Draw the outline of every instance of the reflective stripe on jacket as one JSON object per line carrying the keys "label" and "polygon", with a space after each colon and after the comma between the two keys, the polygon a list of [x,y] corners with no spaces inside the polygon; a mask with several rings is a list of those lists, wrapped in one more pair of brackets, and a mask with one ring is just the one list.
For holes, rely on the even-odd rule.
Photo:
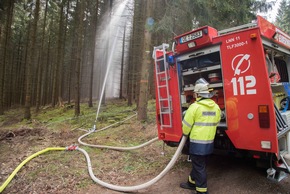
{"label": "reflective stripe on jacket", "polygon": [[216,128],[220,120],[220,116],[221,112],[219,107],[213,100],[209,99],[202,99],[198,98],[196,102],[191,105],[186,112],[182,124],[183,135],[189,135],[190,141],[190,154],[200,155],[204,155],[211,154],[213,150],[214,139],[216,132]]}

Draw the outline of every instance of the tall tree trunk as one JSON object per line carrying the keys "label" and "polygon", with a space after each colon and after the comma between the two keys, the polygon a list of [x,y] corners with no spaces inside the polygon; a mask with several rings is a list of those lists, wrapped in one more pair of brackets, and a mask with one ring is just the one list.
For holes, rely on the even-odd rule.
{"label": "tall tree trunk", "polygon": [[[62,35],[60,41],[60,48],[59,69],[59,73],[58,78],[59,76],[58,82],[59,80],[58,95],[58,101],[59,105],[63,105],[63,84],[64,76],[66,72],[64,70],[64,61],[65,53],[66,41],[67,29],[67,25],[68,23],[67,18],[62,17],[61,20],[61,27],[60,31]],[[62,5],[62,9],[64,9],[65,1],[63,1]],[[68,17],[67,14],[66,17]],[[65,18],[65,22],[64,20]]]}
{"label": "tall tree trunk", "polygon": [[148,20],[152,15],[153,5],[153,1],[151,0],[147,0],[146,3],[146,25],[145,23],[146,28],[144,32],[144,38],[143,57],[141,69],[140,91],[139,97],[138,108],[138,120],[147,120],[147,115],[148,95],[148,74],[149,68],[151,61],[151,57],[150,52],[152,48],[151,47],[151,33],[150,31],[152,27],[148,22]]}
{"label": "tall tree trunk", "polygon": [[26,83],[27,65],[28,61],[27,63],[29,56],[29,49],[30,49],[29,47],[30,43],[29,38],[30,40],[30,34],[31,22],[28,22],[28,26],[25,28],[27,28],[25,38],[25,52],[23,62],[24,60],[22,67],[23,65],[22,72],[22,76],[23,74],[22,81],[23,84],[22,85],[23,91],[21,99],[21,105],[23,105],[25,106],[26,99],[25,101],[26,95]]}
{"label": "tall tree trunk", "polygon": [[23,85],[23,81],[22,81],[24,76],[23,71],[23,57],[24,51],[23,53],[22,36],[22,32],[18,35],[20,35],[18,39],[17,52],[17,59],[15,72],[17,76],[16,76],[15,80],[15,84],[13,88],[14,94],[14,98],[13,99],[14,103],[19,104],[21,104],[22,94],[24,90]]}
{"label": "tall tree trunk", "polygon": [[79,0],[77,3],[78,17],[77,28],[77,44],[76,63],[76,69],[75,74],[76,72],[76,77],[75,96],[75,116],[79,116],[80,112],[80,84],[81,86],[80,79],[81,81],[80,73],[82,60],[81,58],[82,54],[82,50],[83,44],[82,45],[83,27],[84,9],[84,1]]}
{"label": "tall tree trunk", "polygon": [[[50,50],[51,44],[51,38],[52,40],[51,33],[53,32],[49,31],[48,37],[48,41],[46,50],[46,59],[43,72],[43,79],[42,83],[41,92],[42,105],[43,105],[47,104],[51,102],[51,93],[50,95],[49,91],[51,88],[50,84],[49,83],[49,77],[50,68],[51,68],[49,64],[50,64],[50,58],[51,54]],[[51,20],[49,26],[52,26],[53,24],[53,20]]]}
{"label": "tall tree trunk", "polygon": [[42,81],[43,69],[43,65],[44,63],[42,61],[45,54],[44,51],[44,46],[45,34],[46,22],[48,7],[48,1],[50,0],[46,0],[45,11],[44,15],[44,19],[42,31],[42,35],[41,46],[39,54],[38,66],[37,75],[37,84],[36,101],[36,112],[39,112],[41,97],[41,91]]}
{"label": "tall tree trunk", "polygon": [[[70,66],[68,73],[68,79],[67,77],[68,83],[67,82],[68,92],[68,104],[72,103],[71,102],[72,96],[73,96],[72,94],[73,80],[73,75],[75,69],[76,69],[75,65],[76,67],[76,63],[75,52],[77,51],[76,46],[77,48],[77,44],[74,40],[72,43],[71,53],[69,54],[71,55]],[[73,39],[75,39],[77,35],[74,32],[73,37]]]}
{"label": "tall tree trunk", "polygon": [[142,45],[144,41],[144,38],[142,34],[144,30],[144,24],[143,20],[144,14],[144,10],[146,1],[140,0],[135,0],[134,9],[134,16],[133,25],[132,36],[130,47],[130,62],[129,67],[130,65],[129,73],[128,82],[129,80],[128,89],[129,87],[128,94],[128,105],[132,105],[132,102],[134,99],[138,107],[138,100],[140,84],[139,83],[140,79],[139,74],[141,70],[140,69],[140,63],[142,60],[141,55],[143,54],[142,49]]}
{"label": "tall tree trunk", "polygon": [[93,89],[94,71],[94,66],[95,54],[95,50],[97,34],[97,25],[98,21],[99,1],[97,0],[96,3],[96,7],[94,11],[94,15],[92,21],[92,40],[93,40],[92,42],[90,54],[90,60],[89,58],[91,65],[90,79],[89,88],[89,98],[88,105],[89,107],[93,107]]}
{"label": "tall tree trunk", "polygon": [[[71,46],[71,50],[70,57],[71,58],[70,63],[70,67],[68,73],[68,79],[67,77],[68,83],[67,82],[68,92],[68,104],[70,104],[72,99],[74,98],[73,88],[75,87],[75,82],[76,82],[74,78],[75,78],[74,74],[76,69],[76,63],[77,65],[76,58],[76,54],[78,51],[77,52],[78,43],[77,41],[73,41]],[[73,33],[72,36],[72,40],[77,40],[78,36],[78,34],[77,33]],[[77,23],[75,20],[74,30],[77,30]]]}
{"label": "tall tree trunk", "polygon": [[[14,4],[14,0],[10,0],[12,1],[9,1],[8,6],[6,12],[6,23],[5,30],[3,34],[0,33],[0,46],[3,45],[1,50],[1,48],[0,47],[0,52],[3,48],[3,53],[1,52],[2,56],[0,64],[0,115],[4,115],[4,109],[7,108],[8,104],[7,100],[11,97],[7,96],[10,90],[9,82],[8,80],[8,76],[6,73],[11,65],[7,63],[9,63],[9,56],[8,56],[11,51],[11,42],[10,44],[11,38],[11,28],[13,16]],[[4,22],[1,18],[0,23]],[[1,27],[3,25],[1,24],[0,24]]]}
{"label": "tall tree trunk", "polygon": [[[5,69],[4,65],[3,60],[0,60],[0,115],[3,115],[4,114],[3,97],[4,95],[3,94],[4,78],[4,69]],[[3,38],[2,37],[4,33],[2,33],[2,22],[4,21],[0,20],[0,43],[4,42],[2,40]],[[3,58],[2,48],[5,49],[1,46],[4,44],[0,44],[0,58]]]}
{"label": "tall tree trunk", "polygon": [[60,79],[62,68],[61,60],[62,56],[63,29],[64,19],[63,14],[64,4],[62,3],[60,3],[59,22],[59,29],[57,37],[58,37],[57,50],[57,60],[54,69],[54,74],[53,72],[54,77],[53,82],[52,101],[52,105],[53,107],[56,105],[56,101],[59,100],[60,100],[60,88],[61,84],[60,83]]}
{"label": "tall tree trunk", "polygon": [[126,38],[125,34],[126,30],[126,25],[124,26],[123,39],[122,51],[121,64],[121,69],[120,84],[120,88],[119,99],[122,99],[123,97],[122,92],[123,94],[123,76],[124,62],[125,46],[125,36]]}
{"label": "tall tree trunk", "polygon": [[34,15],[31,32],[31,37],[29,41],[30,42],[29,47],[30,48],[27,66],[26,75],[26,90],[25,103],[25,107],[24,118],[27,119],[31,119],[31,110],[30,112],[31,107],[31,103],[32,85],[32,70],[35,63],[35,47],[37,28],[37,24],[39,19],[40,1],[41,0],[36,0],[35,10],[34,11]]}
{"label": "tall tree trunk", "polygon": [[[129,56],[128,71],[127,80],[128,78],[127,89],[128,87],[127,92],[127,100],[128,98],[127,104],[128,106],[132,106],[132,100],[133,96],[132,93],[133,89],[132,91],[133,84],[132,79],[133,81],[133,59],[132,52],[129,52]],[[133,43],[132,38],[133,40],[133,35],[131,35],[132,39],[131,37],[130,44],[130,49],[128,50],[133,51]]]}
{"label": "tall tree trunk", "polygon": [[4,60],[4,69],[5,67],[4,74],[4,79],[3,94],[4,94],[3,98],[4,110],[10,107],[11,105],[12,81],[11,83],[12,75],[11,69],[12,67],[12,60],[11,56],[13,52],[12,51],[12,43],[11,39],[12,35],[12,31],[11,29],[13,17],[14,4],[14,0],[10,1],[9,1],[7,13],[7,18],[5,40],[4,57],[3,62]]}

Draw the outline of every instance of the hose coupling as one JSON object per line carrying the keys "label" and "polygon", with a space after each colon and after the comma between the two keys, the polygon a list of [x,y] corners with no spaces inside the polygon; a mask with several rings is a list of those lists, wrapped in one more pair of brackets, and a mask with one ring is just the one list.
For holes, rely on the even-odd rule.
{"label": "hose coupling", "polygon": [[95,132],[96,130],[96,125],[95,125],[88,131],[91,132]]}
{"label": "hose coupling", "polygon": [[69,145],[71,146],[67,146],[66,149],[68,151],[73,151],[77,149],[79,147],[76,145]]}

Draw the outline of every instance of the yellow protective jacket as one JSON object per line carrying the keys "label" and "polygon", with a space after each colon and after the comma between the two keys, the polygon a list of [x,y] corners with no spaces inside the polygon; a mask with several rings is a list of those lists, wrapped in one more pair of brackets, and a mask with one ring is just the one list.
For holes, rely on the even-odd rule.
{"label": "yellow protective jacket", "polygon": [[196,102],[191,105],[186,112],[182,124],[183,135],[189,136],[190,142],[190,146],[189,153],[196,155],[207,155],[213,153],[214,144],[214,140],[216,132],[216,128],[220,120],[221,111],[219,107],[213,100],[204,98],[198,98]]}

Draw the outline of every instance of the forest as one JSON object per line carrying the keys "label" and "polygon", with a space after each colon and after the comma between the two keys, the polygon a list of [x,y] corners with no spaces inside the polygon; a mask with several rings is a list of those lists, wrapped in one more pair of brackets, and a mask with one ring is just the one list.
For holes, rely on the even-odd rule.
{"label": "forest", "polygon": [[[32,114],[37,114],[40,108],[46,106],[60,106],[73,105],[75,117],[80,114],[80,102],[86,102],[90,108],[98,101],[105,103],[107,98],[119,98],[127,101],[128,107],[136,102],[138,109],[138,119],[146,121],[146,111],[148,100],[154,98],[153,68],[152,53],[153,47],[164,42],[170,43],[175,36],[201,26],[208,25],[220,30],[231,27],[248,23],[254,20],[257,14],[270,15],[276,2],[263,0],[246,0],[242,1],[224,0],[133,0],[0,0],[0,116],[13,107],[23,108],[23,119],[30,119]],[[281,0],[273,22],[286,32],[290,33],[290,0]],[[104,83],[108,76],[111,83]],[[35,106],[35,112],[30,111]],[[118,9],[123,6],[122,11]]]}

